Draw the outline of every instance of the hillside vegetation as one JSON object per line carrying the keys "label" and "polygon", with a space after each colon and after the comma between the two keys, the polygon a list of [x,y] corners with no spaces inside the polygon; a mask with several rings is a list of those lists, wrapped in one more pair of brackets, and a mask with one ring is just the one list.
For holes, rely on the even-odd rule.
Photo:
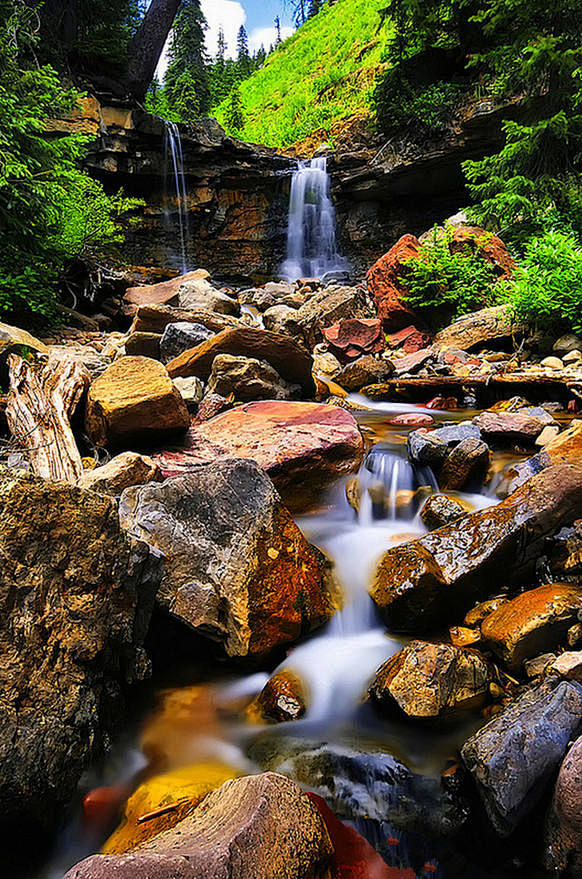
{"label": "hillside vegetation", "polygon": [[[286,147],[321,129],[328,131],[333,123],[352,114],[368,112],[376,76],[382,65],[382,58],[386,44],[392,33],[391,25],[383,24],[379,11],[386,8],[386,0],[340,0],[336,4],[325,7],[315,18],[311,19],[269,56],[264,66],[240,86],[243,120],[242,128],[229,132],[249,141],[276,147]],[[212,112],[228,131],[228,100]]]}

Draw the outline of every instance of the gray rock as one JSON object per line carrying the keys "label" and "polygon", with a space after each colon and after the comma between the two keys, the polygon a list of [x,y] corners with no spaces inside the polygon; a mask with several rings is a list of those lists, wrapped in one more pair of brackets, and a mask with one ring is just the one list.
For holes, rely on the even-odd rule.
{"label": "gray rock", "polygon": [[196,347],[203,342],[212,337],[214,333],[201,324],[179,321],[181,322],[171,323],[166,326],[160,341],[160,358],[163,363],[168,363],[173,359],[186,351]]}
{"label": "gray rock", "polygon": [[536,805],[543,796],[546,784],[563,758],[570,740],[582,722],[582,686],[576,683],[550,679],[527,689],[500,714],[495,717],[466,742],[460,751],[465,767],[471,772],[488,815],[497,832],[504,836],[510,835],[522,820]]}
{"label": "gray rock", "polygon": [[227,295],[213,287],[206,279],[188,281],[179,288],[178,297],[178,303],[180,308],[215,312],[219,314],[240,315],[240,308],[237,302]]}
{"label": "gray rock", "polygon": [[239,401],[248,402],[255,400],[284,400],[299,399],[301,395],[301,386],[285,382],[278,373],[269,363],[253,358],[223,354],[219,354],[213,361],[212,370],[208,383],[208,392],[218,394],[224,397],[234,394],[235,399]]}
{"label": "gray rock", "polygon": [[550,812],[547,819],[546,836],[545,866],[553,875],[566,876],[576,879],[582,875],[582,736],[576,740],[562,763],[555,788]]}
{"label": "gray rock", "polygon": [[448,447],[445,441],[438,436],[436,431],[432,431],[416,430],[411,432],[408,439],[408,453],[411,460],[416,463],[429,466],[435,469],[439,468],[443,463],[448,452]]}
{"label": "gray rock", "polygon": [[557,339],[553,346],[554,353],[559,357],[569,353],[575,350],[582,350],[582,337],[575,334],[565,334]]}
{"label": "gray rock", "polygon": [[464,440],[470,438],[481,439],[481,432],[478,426],[469,421],[464,421],[457,424],[441,427],[433,432],[436,436],[450,447],[458,444]]}
{"label": "gray rock", "polygon": [[263,315],[263,324],[265,329],[277,332],[286,332],[287,320],[292,320],[297,310],[286,305],[276,305],[267,309]]}

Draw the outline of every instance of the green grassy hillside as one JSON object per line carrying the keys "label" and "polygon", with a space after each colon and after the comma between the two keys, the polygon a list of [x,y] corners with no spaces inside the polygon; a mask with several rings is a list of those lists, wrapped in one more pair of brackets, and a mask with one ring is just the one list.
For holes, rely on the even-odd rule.
{"label": "green grassy hillside", "polygon": [[[336,121],[357,113],[368,113],[371,94],[386,42],[391,32],[391,26],[378,27],[382,21],[378,11],[386,7],[386,0],[339,0],[334,5],[328,6],[302,27],[268,58],[264,67],[241,85],[244,119],[244,126],[235,134],[248,141],[281,148],[294,144],[321,128],[325,134]],[[226,103],[212,111],[226,129]]]}

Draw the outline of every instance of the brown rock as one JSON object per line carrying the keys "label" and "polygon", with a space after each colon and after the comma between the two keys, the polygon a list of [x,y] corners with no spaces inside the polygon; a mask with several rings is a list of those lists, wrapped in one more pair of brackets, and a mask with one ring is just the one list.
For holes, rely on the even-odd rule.
{"label": "brown rock", "polygon": [[132,452],[123,452],[104,465],[84,472],[78,482],[79,487],[114,496],[120,495],[124,489],[130,486],[163,481],[163,476],[157,464],[149,457]]}
{"label": "brown rock", "polygon": [[488,471],[490,460],[490,451],[486,443],[474,437],[468,437],[455,446],[444,461],[440,476],[440,483],[444,489],[461,490],[468,486],[482,483]]}
{"label": "brown rock", "polygon": [[411,373],[412,374],[418,371],[434,354],[432,347],[429,347],[404,356],[399,358],[395,357],[391,359],[396,375],[401,376]]}
{"label": "brown rock", "polygon": [[297,385],[292,385],[284,381],[279,374],[269,363],[252,358],[220,354],[213,359],[212,370],[208,383],[208,392],[226,397],[233,393],[235,400],[245,402],[264,399],[271,400],[284,400],[297,399],[301,393],[301,388]]}
{"label": "brown rock", "polygon": [[474,607],[465,615],[464,622],[467,626],[477,626],[488,616],[509,601],[506,597],[497,597],[479,603]]}
{"label": "brown rock", "polygon": [[461,253],[466,253],[468,249],[481,257],[495,267],[500,278],[511,278],[515,269],[516,264],[503,241],[497,236],[477,226],[461,225],[455,227],[449,247],[450,252],[454,254]]}
{"label": "brown rock", "polygon": [[478,652],[462,649],[446,644],[436,644],[420,641],[413,641],[381,666],[377,672],[369,690],[370,699],[381,709],[399,709],[411,719],[448,717],[459,709],[476,707],[487,699],[490,676],[488,665]]}
{"label": "brown rock", "polygon": [[164,366],[157,361],[143,357],[123,357],[116,361],[90,386],[87,401],[85,424],[87,432],[95,445],[116,447],[133,442],[144,442],[161,439],[171,434],[186,430],[191,420],[184,401],[172,382]]}
{"label": "brown rock", "polygon": [[514,318],[512,307],[508,305],[501,305],[480,310],[459,319],[436,335],[433,343],[436,349],[440,349],[452,347],[468,351],[480,345],[494,341],[499,342],[512,340],[514,336],[518,336],[526,331],[526,327]]}
{"label": "brown rock", "polygon": [[413,354],[430,346],[431,342],[431,337],[427,334],[417,329],[413,324],[387,336],[386,341],[388,346],[395,349],[402,348],[406,354]]}
{"label": "brown rock", "polygon": [[452,645],[459,648],[475,646],[481,642],[481,635],[479,629],[473,629],[460,626],[457,626],[449,628],[449,635]]}
{"label": "brown rock", "polygon": [[[218,394],[212,393],[207,393],[199,404],[196,416],[192,423],[193,426],[210,420],[223,412],[232,408],[233,402],[233,398],[227,399]],[[178,379],[173,380],[178,382]]]}
{"label": "brown rock", "polygon": [[65,879],[136,879],[146,876],[150,879],[285,879],[330,879],[333,850],[326,827],[317,809],[292,781],[272,772],[228,781],[217,790],[209,794],[195,810],[175,827],[142,844],[131,853],[116,855],[94,855],[71,869]]}
{"label": "brown rock", "polygon": [[575,742],[562,762],[555,788],[550,813],[547,820],[546,833],[545,867],[555,875],[577,879],[582,873],[582,736]]}
{"label": "brown rock", "polygon": [[483,621],[481,628],[483,640],[512,670],[517,671],[521,668],[523,661],[541,653],[549,651],[559,645],[565,637],[569,627],[577,621],[577,615],[582,606],[582,588],[571,584],[554,584],[526,591],[496,610]]}
{"label": "brown rock", "polygon": [[10,352],[20,351],[24,348],[43,354],[48,354],[49,348],[42,342],[23,329],[9,325],[4,323],[0,323],[0,354],[7,354]]}
{"label": "brown rock", "polygon": [[378,316],[382,321],[385,328],[388,332],[404,328],[414,322],[414,312],[406,305],[405,298],[408,293],[406,286],[406,262],[412,259],[418,259],[420,254],[420,243],[415,236],[406,234],[393,246],[389,252],[379,259],[369,271],[367,275],[368,289],[373,298]]}
{"label": "brown rock", "polygon": [[158,360],[160,359],[160,349],[161,335],[156,333],[133,332],[129,334],[125,343],[125,352],[127,356],[142,356]]}
{"label": "brown rock", "polygon": [[349,412],[338,407],[313,403],[264,401],[246,404],[217,416],[210,420],[191,428],[181,452],[168,452],[154,457],[165,476],[176,475],[197,465],[227,457],[249,458],[256,461],[271,477],[287,502],[297,506],[311,500],[313,496],[341,476],[357,470],[363,456],[363,441],[355,419]]}
{"label": "brown rock", "polygon": [[364,289],[360,287],[329,286],[319,291],[302,306],[291,314],[281,315],[285,330],[303,341],[311,351],[323,338],[323,329],[345,319],[366,319],[374,317],[372,310],[368,305]]}
{"label": "brown rock", "polygon": [[364,354],[373,354],[382,352],[385,347],[385,342],[381,322],[377,319],[362,319],[352,318],[341,320],[329,327],[322,330],[323,336],[335,353],[347,360],[353,360]]}
{"label": "brown rock", "polygon": [[314,391],[312,375],[312,359],[309,353],[298,343],[287,335],[274,333],[265,330],[247,327],[222,331],[207,341],[175,358],[166,365],[170,377],[195,375],[205,381],[209,378],[215,357],[220,354],[228,354],[236,356],[251,357],[269,363],[283,379],[292,384],[299,384],[307,395],[311,395]]}
{"label": "brown rock", "polygon": [[409,543],[389,549],[380,560],[370,592],[382,615],[392,629],[403,631],[417,631],[435,626],[467,611],[476,600],[483,599],[497,586],[501,571],[504,583],[519,583],[531,576],[535,562],[541,552],[544,538],[582,514],[582,470],[566,465],[552,467],[533,477],[522,487],[495,507],[469,514],[458,521]]}
{"label": "brown rock", "polygon": [[182,308],[159,305],[144,305],[138,307],[131,328],[131,332],[143,332],[163,334],[169,324],[181,322],[199,324],[205,327],[214,333],[220,332],[226,329],[240,327],[246,325],[238,318],[206,311],[195,311]]}
{"label": "brown rock", "polygon": [[304,687],[300,678],[289,670],[282,670],[272,677],[248,709],[249,717],[255,720],[265,720],[278,723],[293,721],[301,718],[305,713],[306,707]]}
{"label": "brown rock", "polygon": [[241,312],[237,301],[215,288],[205,278],[185,280],[178,290],[178,303],[179,307],[194,311],[209,311],[220,314],[237,315]]}
{"label": "brown rock", "polygon": [[556,438],[547,444],[542,450],[532,457],[515,465],[508,470],[502,491],[509,493],[525,483],[531,476],[550,466],[563,463],[582,467],[582,420],[574,420],[568,429],[559,434]]}
{"label": "brown rock", "polygon": [[541,419],[524,414],[509,412],[498,412],[484,411],[473,419],[473,423],[480,428],[482,436],[487,440],[494,443],[507,445],[514,441],[532,444],[544,428],[544,423]]}
{"label": "brown rock", "polygon": [[551,666],[551,670],[567,680],[573,680],[582,683],[582,651],[566,651],[552,661]]}
{"label": "brown rock", "polygon": [[333,379],[347,392],[357,391],[367,385],[385,381],[394,373],[394,366],[389,360],[377,359],[371,355],[365,355],[343,367]]}
{"label": "brown rock", "polygon": [[435,494],[427,499],[420,512],[420,517],[427,528],[432,531],[456,521],[467,512],[460,502],[453,498],[443,494]]}
{"label": "brown rock", "polygon": [[209,278],[209,273],[201,269],[155,284],[128,288],[124,296],[125,311],[130,314],[135,313],[137,306],[146,305],[164,305],[177,304],[179,288],[188,281]]}

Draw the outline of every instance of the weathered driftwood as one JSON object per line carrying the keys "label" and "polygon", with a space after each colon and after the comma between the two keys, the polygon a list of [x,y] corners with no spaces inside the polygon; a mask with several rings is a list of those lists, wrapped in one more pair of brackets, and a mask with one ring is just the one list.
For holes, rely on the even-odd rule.
{"label": "weathered driftwood", "polygon": [[27,362],[17,355],[11,354],[8,359],[10,383],[6,416],[9,428],[16,445],[27,457],[34,472],[39,476],[76,483],[83,470],[81,456],[76,444],[70,422],[80,398],[90,382],[89,372],[79,361],[68,357],[50,358],[45,365]]}

